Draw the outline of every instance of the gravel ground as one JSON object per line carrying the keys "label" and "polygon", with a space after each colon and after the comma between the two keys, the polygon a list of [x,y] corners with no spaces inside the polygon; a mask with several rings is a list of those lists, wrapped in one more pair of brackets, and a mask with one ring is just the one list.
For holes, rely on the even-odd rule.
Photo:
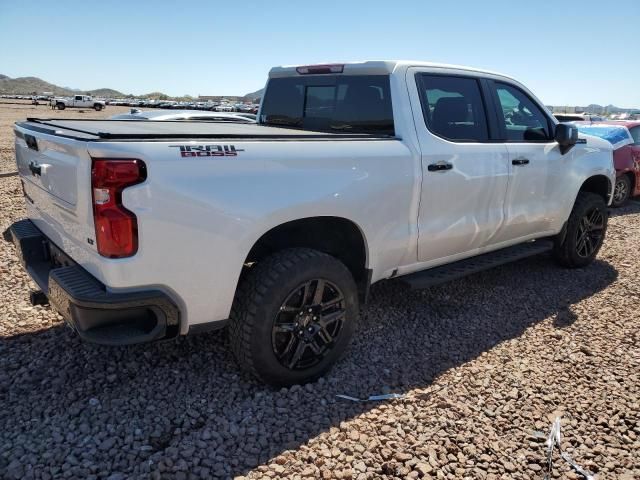
{"label": "gravel ground", "polygon": [[[350,352],[328,376],[308,386],[274,390],[239,375],[221,331],[162,344],[120,348],[103,347],[82,343],[48,307],[30,307],[26,296],[33,286],[16,259],[13,247],[3,242],[0,249],[0,474],[4,478],[118,478],[336,478],[543,479],[545,466],[544,439],[555,416],[562,415],[563,447],[579,464],[602,477],[628,480],[640,478],[640,381],[638,246],[640,242],[640,203],[635,202],[612,217],[607,239],[598,261],[585,270],[562,270],[544,255],[421,292],[410,292],[393,283],[376,284]],[[0,107],[0,173],[14,168],[11,123],[34,112],[27,107]],[[0,226],[2,230],[25,213],[18,180],[13,177],[0,179]],[[353,403],[335,398],[336,393],[360,397],[389,392],[407,394],[406,399],[380,402]],[[580,478],[557,457],[553,478]],[[117,110],[113,108],[86,116],[107,116]],[[37,114],[51,114],[41,106]]]}

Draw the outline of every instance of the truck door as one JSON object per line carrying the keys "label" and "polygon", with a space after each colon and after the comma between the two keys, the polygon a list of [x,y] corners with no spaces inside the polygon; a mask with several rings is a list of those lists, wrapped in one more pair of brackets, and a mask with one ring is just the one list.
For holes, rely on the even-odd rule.
{"label": "truck door", "polygon": [[76,95],[74,98],[73,102],[73,106],[80,107],[78,106],[83,106],[83,96],[81,95]]}
{"label": "truck door", "polygon": [[563,212],[564,204],[556,199],[562,198],[565,186],[567,163],[571,161],[572,151],[563,156],[554,137],[554,124],[541,106],[525,90],[514,84],[505,82],[488,81],[489,89],[494,99],[500,136],[506,143],[509,155],[510,180],[505,203],[506,218],[498,237],[498,241],[508,241],[553,233],[553,229]]}
{"label": "truck door", "polygon": [[495,244],[495,237],[504,220],[504,205],[509,177],[508,151],[505,145],[491,140],[496,122],[489,122],[485,83],[479,78],[456,71],[415,67],[408,69],[407,80],[421,155],[423,180],[418,218],[418,261],[434,265],[473,255],[482,249]]}

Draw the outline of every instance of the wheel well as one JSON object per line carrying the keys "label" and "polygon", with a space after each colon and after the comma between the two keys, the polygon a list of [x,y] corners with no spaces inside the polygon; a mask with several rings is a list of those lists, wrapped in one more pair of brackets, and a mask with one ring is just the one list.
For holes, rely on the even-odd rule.
{"label": "wheel well", "polygon": [[300,219],[282,224],[270,230],[260,237],[251,249],[245,261],[245,266],[249,266],[278,251],[286,248],[303,247],[315,249],[333,256],[342,261],[351,272],[358,286],[361,302],[365,303],[370,283],[370,270],[366,269],[367,252],[364,236],[356,224],[346,219],[338,217],[325,216]]}
{"label": "wheel well", "polygon": [[580,189],[581,193],[583,191],[599,194],[607,202],[612,191],[612,187],[609,180],[606,176],[602,175],[596,175],[587,179],[582,185]]}

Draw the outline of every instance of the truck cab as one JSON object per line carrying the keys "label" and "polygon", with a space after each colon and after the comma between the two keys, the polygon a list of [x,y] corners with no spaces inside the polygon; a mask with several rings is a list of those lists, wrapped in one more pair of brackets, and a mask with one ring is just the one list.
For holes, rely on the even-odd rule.
{"label": "truck cab", "polygon": [[53,109],[63,110],[66,108],[91,108],[99,111],[106,107],[105,101],[95,99],[91,96],[87,95],[74,95],[73,97],[67,98],[53,98],[50,103]]}

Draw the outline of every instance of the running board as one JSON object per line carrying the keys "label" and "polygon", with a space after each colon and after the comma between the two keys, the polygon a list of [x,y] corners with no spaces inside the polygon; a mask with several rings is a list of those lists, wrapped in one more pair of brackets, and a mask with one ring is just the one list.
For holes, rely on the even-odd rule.
{"label": "running board", "polygon": [[399,277],[398,281],[404,282],[412,289],[422,289],[461,278],[488,269],[552,250],[553,242],[549,240],[536,240],[487,253],[441,266]]}

